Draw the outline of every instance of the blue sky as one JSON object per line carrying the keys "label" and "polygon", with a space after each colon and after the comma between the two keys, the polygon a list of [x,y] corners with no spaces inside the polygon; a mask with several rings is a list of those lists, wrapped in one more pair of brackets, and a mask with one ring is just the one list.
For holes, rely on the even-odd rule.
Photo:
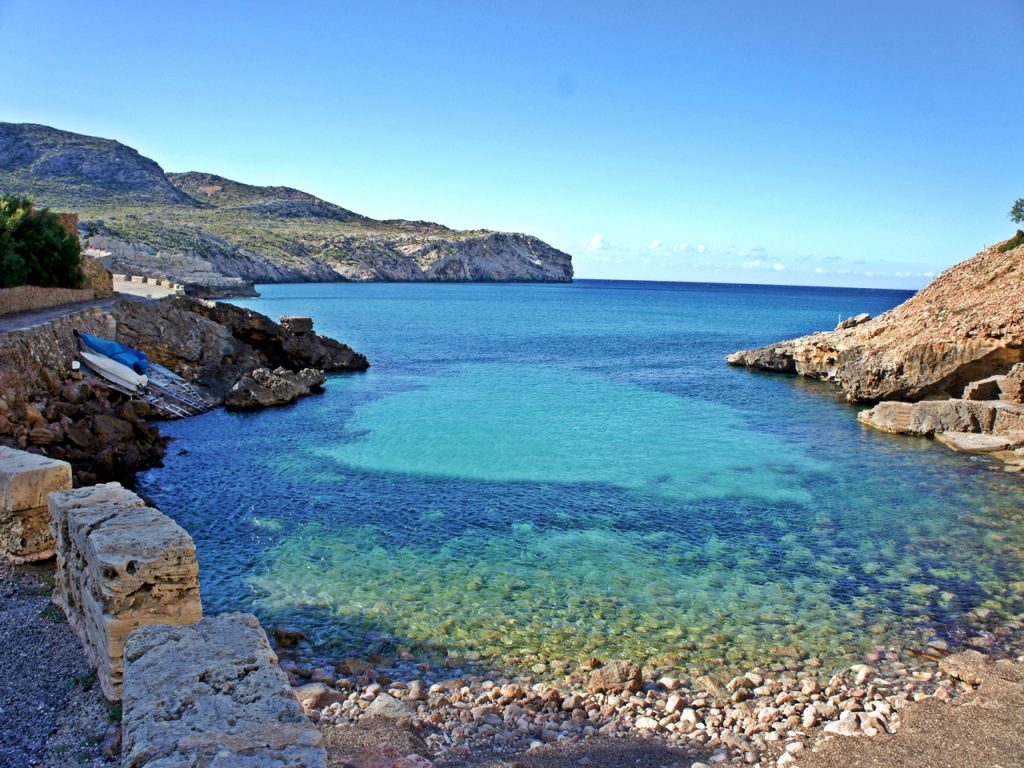
{"label": "blue sky", "polygon": [[917,287],[938,271],[1013,233],[1007,213],[1014,198],[1024,196],[1024,0],[923,0],[664,2],[495,2],[91,3],[0,0],[0,27],[8,69],[0,84],[0,118],[119,139],[173,171],[204,170],[251,183],[292,185],[370,216],[435,220],[453,227],[528,231],[573,254],[579,277]]}

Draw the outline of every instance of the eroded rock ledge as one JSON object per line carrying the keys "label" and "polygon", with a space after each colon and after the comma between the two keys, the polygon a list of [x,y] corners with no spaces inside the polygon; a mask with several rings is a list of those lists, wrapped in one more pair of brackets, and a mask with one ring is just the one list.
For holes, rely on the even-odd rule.
{"label": "eroded rock ledge", "polygon": [[730,364],[821,379],[838,385],[850,401],[919,400],[929,396],[962,397],[966,385],[996,374],[1006,374],[1013,365],[1024,360],[1024,246],[1000,254],[998,244],[943,272],[929,285],[903,304],[873,319],[759,348],[737,352],[727,358]]}
{"label": "eroded rock ledge", "polygon": [[989,454],[1006,462],[1010,468],[1024,470],[1024,330],[1024,245],[1001,253],[1001,243],[946,271],[905,303],[874,319],[861,315],[840,323],[835,331],[817,333],[757,349],[736,352],[727,358],[730,364],[776,372],[803,375],[837,384],[851,401],[878,403],[858,416],[860,423],[886,432],[933,437],[954,450]]}

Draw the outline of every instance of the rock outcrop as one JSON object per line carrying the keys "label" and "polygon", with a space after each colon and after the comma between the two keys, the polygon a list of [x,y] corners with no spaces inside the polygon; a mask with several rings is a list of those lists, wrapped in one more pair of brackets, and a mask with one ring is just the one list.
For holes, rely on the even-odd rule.
{"label": "rock outcrop", "polygon": [[157,430],[146,423],[151,413],[149,404],[139,400],[133,401],[96,380],[83,380],[82,375],[71,367],[77,348],[74,330],[105,336],[113,335],[114,318],[98,308],[70,314],[30,329],[0,334],[0,444],[36,452],[71,463],[76,483],[85,484],[110,480],[130,480],[139,470],[160,465],[165,448]]}
{"label": "rock outcrop", "polygon": [[878,403],[858,415],[859,422],[882,431],[935,438],[956,451],[988,454],[1007,463],[1009,469],[1024,471],[1024,338],[1024,247],[1015,241],[998,244],[949,269],[911,299],[873,320],[862,314],[840,323],[835,331],[818,333],[762,348],[737,352],[727,358],[730,364],[821,379],[840,385],[849,400]]}
{"label": "rock outcrop", "polygon": [[54,556],[54,542],[49,527],[50,518],[46,499],[50,492],[71,488],[72,479],[71,466],[66,462],[0,446],[0,552],[13,562],[18,564],[48,558]]}
{"label": "rock outcrop", "polygon": [[729,363],[778,372],[797,374],[836,383],[851,401],[918,400],[931,396],[961,397],[967,385],[993,375],[1006,374],[1013,365],[1024,360],[1024,245],[1002,253],[998,244],[940,274],[931,284],[900,306],[876,318],[830,332],[822,332],[756,349],[737,352],[728,358]]}
{"label": "rock outcrop", "polygon": [[360,371],[369,367],[366,358],[340,342],[311,332],[290,330],[258,313],[230,305],[205,301],[188,297],[171,297],[157,301],[142,302],[116,301],[114,307],[119,341],[146,352],[150,359],[169,368],[179,375],[203,388],[214,403],[222,403],[236,383],[259,368],[282,368],[296,372],[308,368],[330,371]]}
{"label": "rock outcrop", "polygon": [[259,368],[245,375],[229,391],[224,404],[228,409],[239,410],[248,410],[287,404],[320,389],[327,377],[322,372],[311,368],[305,368],[298,372],[291,372],[284,368],[271,369]]}
{"label": "rock outcrop", "polygon": [[58,557],[53,602],[61,607],[96,670],[104,694],[113,701],[121,697],[125,638],[135,627],[152,624],[192,624],[202,617],[195,547],[189,535],[173,521],[116,483],[50,493],[48,501],[50,528]]}
{"label": "rock outcrop", "polygon": [[248,614],[226,614],[204,619],[190,627],[148,626],[132,632],[127,641],[123,709],[123,768],[138,768],[177,765],[326,768],[326,757],[319,733],[303,714],[256,618]]}

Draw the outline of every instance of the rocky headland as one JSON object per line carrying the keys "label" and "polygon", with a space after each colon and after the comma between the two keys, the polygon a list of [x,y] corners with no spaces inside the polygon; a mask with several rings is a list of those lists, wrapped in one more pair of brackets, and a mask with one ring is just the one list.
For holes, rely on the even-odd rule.
{"label": "rocky headland", "polygon": [[1024,249],[1019,237],[991,247],[940,274],[930,284],[901,305],[877,317],[859,316],[840,323],[839,328],[729,355],[729,364],[808,377],[836,384],[850,401],[875,405],[859,414],[861,423],[884,431],[937,438],[953,449],[990,454],[1007,462],[1010,468],[1024,468],[1024,286]]}
{"label": "rocky headland", "polygon": [[39,205],[81,212],[81,233],[89,253],[103,257],[112,272],[158,278],[184,285],[187,293],[199,296],[252,295],[254,282],[404,281],[570,281],[573,275],[571,256],[530,235],[482,230],[459,231],[434,223],[401,219],[374,220],[291,187],[247,185],[209,173],[166,173],[156,162],[115,141],[75,134],[41,125],[0,123],[0,194],[27,194]]}

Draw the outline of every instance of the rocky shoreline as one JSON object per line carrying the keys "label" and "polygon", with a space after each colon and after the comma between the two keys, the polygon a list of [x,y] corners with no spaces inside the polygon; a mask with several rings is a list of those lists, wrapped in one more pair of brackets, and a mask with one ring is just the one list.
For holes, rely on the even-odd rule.
{"label": "rocky shoreline", "polygon": [[[922,650],[878,648],[850,667],[831,671],[817,658],[773,664],[725,676],[724,671],[690,680],[666,674],[646,676],[640,666],[627,661],[590,661],[558,680],[489,673],[452,654],[442,666],[420,661],[405,648],[387,656],[334,660],[317,655],[297,630],[277,626],[272,634],[281,660],[306,714],[318,725],[329,747],[342,735],[337,764],[381,768],[419,768],[473,764],[516,765],[520,759],[586,749],[587,744],[642,737],[660,743],[681,766],[708,764],[787,766],[825,737],[883,736],[899,732],[902,714],[910,704],[927,699],[954,703],[981,681],[971,671],[987,657],[974,649],[981,647],[993,658],[1008,657],[1024,663],[1024,624],[1012,622],[967,639],[968,655],[952,653],[948,644],[937,638]],[[377,730],[377,743],[405,746],[374,749],[351,736],[366,728]]]}
{"label": "rocky shoreline", "polygon": [[285,404],[319,389],[327,372],[365,370],[370,365],[365,357],[344,344],[315,333],[308,318],[285,318],[281,324],[250,310],[188,297],[170,297],[151,301],[115,300],[109,313],[87,313],[81,321],[72,318],[14,340],[11,353],[0,364],[0,383],[9,399],[0,399],[0,444],[32,451],[71,462],[78,486],[110,481],[132,483],[137,472],[160,466],[168,444],[152,421],[167,417],[148,401],[119,392],[88,371],[72,371],[70,364],[77,346],[71,331],[80,330],[107,335],[147,353],[152,362],[159,363],[197,388],[208,405],[247,409]]}
{"label": "rocky shoreline", "polygon": [[836,329],[731,354],[726,361],[731,365],[814,378],[838,385],[849,401],[873,405],[857,416],[862,424],[886,432],[933,438],[955,451],[992,456],[1014,471],[1024,470],[1024,248],[1013,240],[997,244],[940,274],[933,282],[899,306],[873,319],[863,314],[839,323]]}

